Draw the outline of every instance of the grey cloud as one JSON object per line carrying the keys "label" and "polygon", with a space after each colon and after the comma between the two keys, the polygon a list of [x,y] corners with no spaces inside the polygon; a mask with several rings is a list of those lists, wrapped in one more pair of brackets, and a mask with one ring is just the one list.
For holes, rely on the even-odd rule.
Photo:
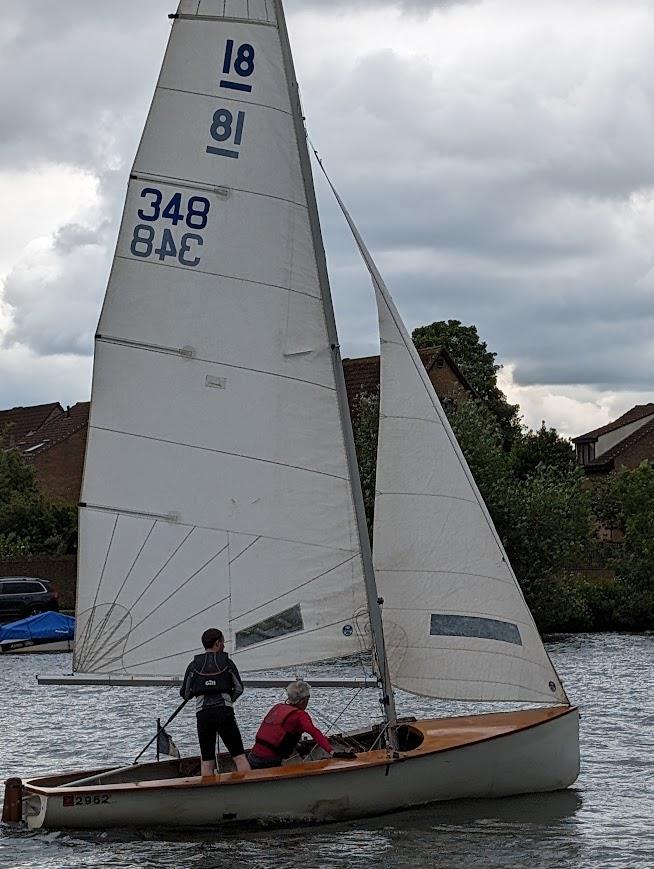
{"label": "grey cloud", "polygon": [[[0,79],[11,84],[0,91],[0,110],[3,120],[3,134],[0,140],[0,166],[25,166],[44,160],[101,168],[121,151],[124,137],[136,145],[143,105],[154,86],[169,26],[165,13],[169,5],[161,0],[142,0],[137,4],[121,0],[106,4],[92,4],[71,0],[63,4],[53,4],[39,0],[24,2],[10,1],[3,3],[0,22],[5,37],[0,37]],[[130,51],[129,63],[121,62],[125,51],[139,39],[146,44],[160,46],[158,51]]]}
{"label": "grey cloud", "polygon": [[91,355],[94,331],[109,269],[110,260],[108,239],[99,231],[92,231],[78,226],[70,225],[60,229],[54,238],[51,246],[27,252],[5,279],[3,298],[11,310],[12,322],[3,339],[4,347],[21,345],[40,355],[66,354]]}
{"label": "grey cloud", "polygon": [[76,224],[66,224],[58,229],[54,235],[53,242],[53,248],[67,255],[77,248],[92,245],[97,245],[102,243],[101,228],[93,229]]}
{"label": "grey cloud", "polygon": [[26,348],[38,355],[71,354],[89,355],[107,276],[126,184],[126,168],[134,153],[157,76],[170,24],[167,18],[170,5],[166,0],[143,0],[137,4],[122,0],[107,4],[91,4],[74,0],[56,5],[39,0],[18,3],[11,0],[0,11],[0,77],[12,86],[0,90],[0,111],[3,117],[3,134],[0,140],[0,169],[31,169],[47,163],[59,163],[93,174],[99,182],[98,192],[106,217],[98,226],[62,225],[55,232],[48,250],[31,250],[16,265],[4,282],[2,297],[12,318],[2,342],[5,348]]}
{"label": "grey cloud", "polygon": [[[388,281],[409,327],[449,317],[475,324],[502,362],[515,362],[518,384],[575,383],[651,387],[654,288],[646,282],[652,266],[651,239],[654,161],[646,144],[654,139],[654,85],[648,60],[653,28],[645,17],[641,34],[606,34],[603,52],[586,52],[586,35],[572,27],[561,46],[553,35],[533,34],[503,51],[499,46],[502,24],[483,12],[494,4],[487,2],[287,0],[288,17],[313,8],[318,32],[321,13],[400,6],[407,12],[447,10],[443,23],[455,17],[458,4],[488,27],[488,39],[478,52],[461,42],[460,54],[409,57],[391,49],[362,56],[346,69],[299,70],[310,131]],[[100,180],[107,222],[98,228],[61,227],[53,239],[54,262],[39,272],[23,261],[6,280],[5,300],[13,306],[14,324],[7,341],[25,344],[39,353],[89,352],[125,189],[127,165],[135,149],[165,44],[171,2],[149,0],[96,5],[74,0],[63,6],[34,1],[4,3],[2,17],[18,20],[22,29],[0,51],[0,76],[12,75],[13,92],[0,97],[6,132],[0,144],[0,167],[57,160],[91,168]],[[346,356],[376,352],[376,320],[368,277],[359,262],[340,216],[318,181],[322,216],[342,344]]]}
{"label": "grey cloud", "polygon": [[2,386],[0,397],[0,407],[6,408],[60,401],[64,406],[82,400],[88,400],[91,380],[91,359],[68,355],[41,357],[35,356],[23,348],[18,348],[9,353],[0,353],[0,382]]}
{"label": "grey cloud", "polygon": [[[615,72],[613,85],[601,88],[594,68],[585,68],[574,81],[558,85],[560,99],[553,107],[546,80],[514,78],[497,83],[476,75],[452,90],[452,82],[439,78],[439,69],[415,58],[410,67],[390,50],[362,59],[352,74],[356,89],[344,81],[316,92],[318,103],[308,109],[313,138],[322,144],[322,154],[389,283],[410,326],[450,317],[473,323],[505,362],[515,362],[518,384],[565,383],[651,387],[654,323],[654,293],[643,286],[653,264],[646,214],[654,183],[654,161],[644,143],[654,136],[654,120],[646,107],[654,101],[654,81],[638,68],[629,81],[626,98],[618,85],[622,72]],[[337,214],[327,209],[323,227],[338,262],[350,256],[351,244]],[[360,334],[362,318],[357,312],[341,329],[346,341]],[[350,308],[365,310],[366,285],[356,282]],[[334,136],[332,117],[348,135]]]}

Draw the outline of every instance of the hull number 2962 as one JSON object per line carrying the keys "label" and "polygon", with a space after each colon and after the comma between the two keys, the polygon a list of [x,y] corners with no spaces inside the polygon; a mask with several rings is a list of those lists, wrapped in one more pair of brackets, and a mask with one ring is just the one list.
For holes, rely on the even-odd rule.
{"label": "hull number 2962", "polygon": [[110,794],[74,795],[63,795],[63,806],[66,807],[91,806],[96,806],[110,803]]}

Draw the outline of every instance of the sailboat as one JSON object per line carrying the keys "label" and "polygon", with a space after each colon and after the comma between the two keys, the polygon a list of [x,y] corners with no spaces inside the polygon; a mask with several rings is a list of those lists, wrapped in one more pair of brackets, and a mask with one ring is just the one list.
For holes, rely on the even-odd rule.
{"label": "sailboat", "polygon": [[[361,817],[455,798],[494,797],[567,788],[579,774],[578,711],[570,702],[543,645],[485,505],[391,296],[345,206],[341,204],[372,278],[379,314],[382,383],[373,553],[369,541],[303,118],[281,0],[181,0],[130,179],[118,243],[96,338],[91,414],[81,502],[74,676],[60,681],[103,684],[173,684],[184,671],[206,626],[220,625],[241,672],[269,671],[371,651],[384,715],[383,725],[340,736],[337,745],[357,748],[357,759],[296,758],[276,769],[236,772],[224,761],[215,777],[200,778],[198,757],[17,779],[9,796],[31,828],[215,826],[251,821],[296,823]],[[397,720],[393,689],[436,698],[530,704],[534,708],[427,720]]]}

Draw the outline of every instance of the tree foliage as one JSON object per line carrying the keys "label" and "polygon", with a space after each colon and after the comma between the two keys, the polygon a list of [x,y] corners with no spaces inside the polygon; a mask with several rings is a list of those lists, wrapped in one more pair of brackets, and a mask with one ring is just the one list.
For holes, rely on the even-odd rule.
{"label": "tree foliage", "polygon": [[529,473],[517,473],[513,455],[503,451],[501,431],[498,423],[489,410],[478,402],[469,401],[460,405],[451,416],[452,426],[517,577],[538,621],[540,617],[539,610],[547,606],[547,596],[543,592],[552,578],[558,575],[584,552],[591,532],[591,521],[588,499],[583,490],[583,474],[574,464],[564,467],[559,463],[549,464],[540,460]]}
{"label": "tree foliage", "polygon": [[496,363],[496,354],[488,350],[487,343],[481,340],[475,325],[463,326],[459,320],[435,321],[434,323],[414,329],[412,336],[414,344],[418,349],[433,346],[444,346],[448,351],[480,399],[484,401],[499,423],[505,447],[509,446],[520,433],[519,407],[509,403],[497,384],[497,373],[502,367]]}
{"label": "tree foliage", "polygon": [[39,492],[33,468],[17,450],[0,450],[0,557],[16,557],[39,554],[66,554],[74,552],[76,543],[76,510],[73,506],[51,503]]}
{"label": "tree foliage", "polygon": [[593,505],[598,521],[606,526],[619,529],[625,537],[621,546],[615,547],[610,562],[615,570],[619,585],[619,599],[616,604],[616,620],[620,626],[637,629],[651,628],[654,623],[654,470],[649,463],[643,462],[637,469],[624,470],[595,487],[593,494]]}
{"label": "tree foliage", "polygon": [[377,449],[379,423],[379,389],[373,392],[360,394],[356,401],[353,423],[354,436],[369,534],[372,540],[374,511]]}
{"label": "tree foliage", "polygon": [[541,427],[535,432],[531,431],[523,432],[520,437],[515,439],[511,446],[511,460],[512,470],[515,476],[520,479],[525,479],[540,469],[546,468],[560,473],[564,476],[575,470],[577,464],[571,441],[560,436],[554,428],[547,428],[543,420]]}

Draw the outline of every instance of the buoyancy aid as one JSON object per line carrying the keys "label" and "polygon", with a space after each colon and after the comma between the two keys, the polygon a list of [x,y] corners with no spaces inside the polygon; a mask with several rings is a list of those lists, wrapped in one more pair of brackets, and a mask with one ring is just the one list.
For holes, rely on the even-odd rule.
{"label": "buoyancy aid", "polygon": [[225,693],[231,696],[235,686],[231,670],[229,666],[229,656],[224,652],[207,652],[195,656],[193,670],[191,678],[191,692],[195,697],[207,694]]}
{"label": "buoyancy aid", "polygon": [[301,711],[293,706],[285,703],[281,703],[274,706],[265,717],[256,735],[254,750],[256,755],[256,744],[264,746],[275,753],[280,759],[286,759],[292,755],[301,737],[301,732],[293,732],[290,728],[294,715]]}

